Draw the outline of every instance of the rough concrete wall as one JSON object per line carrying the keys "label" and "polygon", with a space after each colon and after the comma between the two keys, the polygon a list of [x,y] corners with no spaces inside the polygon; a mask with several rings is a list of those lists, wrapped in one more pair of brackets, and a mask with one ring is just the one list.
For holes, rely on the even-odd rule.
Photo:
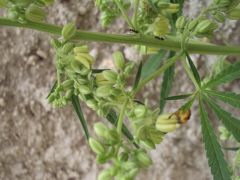
{"label": "rough concrete wall", "polygon": [[[0,27],[0,52],[1,56],[0,65],[0,180],[95,180],[98,172],[102,167],[95,164],[95,156],[89,149],[83,136],[81,127],[72,109],[70,106],[62,109],[53,109],[47,102],[45,98],[55,78],[55,73],[53,57],[53,52],[49,44],[49,36],[45,34],[28,30]],[[197,111],[193,110],[192,119],[186,126],[167,136],[163,143],[158,146],[157,149],[151,152],[154,162],[150,169],[144,171],[139,175],[138,180],[144,180],[148,179],[155,180],[191,180],[196,177],[199,180],[208,180],[212,179],[207,163],[203,146],[201,139],[201,130],[199,124],[199,120]],[[98,12],[94,7],[93,1],[89,0],[73,0],[65,1],[61,0],[48,10],[50,12],[48,21],[54,23],[61,25],[71,21],[77,22],[78,27],[82,29],[99,30],[103,31],[100,27],[97,17]],[[126,46],[99,44],[91,43],[92,50],[91,52],[98,60],[97,66],[102,67],[113,67],[110,57],[111,52],[117,49],[121,49],[126,53],[128,57],[135,57],[135,53]],[[172,93],[189,92],[193,88],[189,82],[182,68],[178,67],[176,77],[175,88]],[[157,107],[160,79],[152,83],[143,92],[143,96],[150,98],[150,104]],[[186,5],[188,15],[197,15],[196,6],[201,6],[205,4],[205,1],[194,0]],[[202,75],[206,74],[206,67],[210,64],[205,64],[205,57],[200,56],[196,56],[198,67],[201,69]],[[89,109],[84,108],[85,115],[90,124],[99,120]],[[112,28],[111,32],[126,32],[125,25],[119,20]],[[182,102],[168,104],[166,111],[174,111],[180,106]],[[223,37],[232,39],[232,42],[239,43],[233,35],[231,38],[231,31]],[[239,82],[225,88],[239,90]],[[239,26],[234,22],[229,23],[235,30],[239,32]],[[217,40],[221,42],[223,36],[219,36]],[[228,29],[229,25],[222,27]]]}

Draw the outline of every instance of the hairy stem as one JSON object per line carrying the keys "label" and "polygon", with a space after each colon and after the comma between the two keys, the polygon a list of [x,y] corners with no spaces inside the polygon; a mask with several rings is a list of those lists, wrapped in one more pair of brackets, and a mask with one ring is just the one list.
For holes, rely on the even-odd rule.
{"label": "hairy stem", "polygon": [[[169,50],[176,51],[181,51],[181,40],[173,37],[168,37],[164,40],[160,40],[149,36],[139,35],[140,34],[134,35],[128,35],[110,34],[93,32],[85,31],[77,31],[76,35],[72,39],[73,41],[77,41],[81,40],[99,42],[116,43],[136,45],[144,45],[152,47],[157,47]],[[187,51],[192,54],[196,53],[199,54],[205,54],[226,55],[240,55],[240,46],[220,46],[212,44],[197,42],[189,41],[186,45]],[[25,24],[18,23],[5,18],[0,18],[0,26],[7,26],[27,28],[49,33],[60,37],[61,33],[62,27],[60,27],[53,25],[43,23],[29,22]]]}

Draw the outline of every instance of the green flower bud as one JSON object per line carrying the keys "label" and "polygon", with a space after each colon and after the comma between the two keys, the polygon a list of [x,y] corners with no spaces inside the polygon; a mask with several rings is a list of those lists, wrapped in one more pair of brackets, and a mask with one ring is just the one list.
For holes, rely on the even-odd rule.
{"label": "green flower bud", "polygon": [[176,115],[164,114],[159,116],[156,122],[156,129],[162,132],[166,132],[165,133],[174,131],[175,130],[180,127],[180,124],[178,123],[178,119]]}
{"label": "green flower bud", "polygon": [[188,30],[190,31],[194,31],[194,30],[198,23],[198,19],[196,19],[191,21],[190,21],[188,25]]}
{"label": "green flower bud", "polygon": [[184,16],[180,16],[177,20],[175,25],[177,29],[184,29],[186,22],[187,22],[185,17]]}
{"label": "green flower bud", "polygon": [[52,103],[56,98],[54,94],[52,94],[47,98],[49,103]]}
{"label": "green flower bud", "polygon": [[87,106],[94,110],[96,110],[98,106],[97,101],[93,99],[88,100],[86,102]]}
{"label": "green flower bud", "polygon": [[140,145],[141,145],[145,148],[151,150],[151,149],[155,149],[156,147],[153,141],[148,139],[144,140],[142,140],[140,141]]}
{"label": "green flower bud", "polygon": [[76,27],[74,23],[69,23],[65,25],[62,30],[62,35],[65,40],[69,40],[70,39],[75,35],[76,31]]}
{"label": "green flower bud", "polygon": [[123,55],[120,51],[115,51],[117,52],[114,52],[113,56],[115,64],[115,67],[120,70],[123,70],[125,66],[125,61]]}
{"label": "green flower bud", "polygon": [[106,70],[102,72],[103,75],[105,79],[112,82],[116,82],[118,74],[117,76],[117,73],[112,70]]}
{"label": "green flower bud", "polygon": [[230,10],[228,14],[227,15],[228,18],[234,20],[240,20],[240,4],[237,8]]}
{"label": "green flower bud", "polygon": [[130,62],[128,63],[127,63],[125,68],[124,71],[124,75],[129,76],[129,75],[132,71],[134,69],[135,63],[134,62]]}
{"label": "green flower bud", "polygon": [[103,170],[98,176],[98,180],[112,180],[111,172],[107,169],[105,170]]}
{"label": "green flower bud", "polygon": [[89,140],[89,145],[92,150],[97,154],[104,154],[105,150],[101,143],[98,141],[90,137]]}
{"label": "green flower bud", "polygon": [[96,95],[99,97],[105,97],[109,96],[111,92],[110,91],[111,87],[109,86],[101,86],[97,88],[96,91]]}
{"label": "green flower bud", "polygon": [[73,93],[73,90],[68,90],[65,95],[66,99],[68,99],[68,100],[72,97]]}
{"label": "green flower bud", "polygon": [[115,156],[115,154],[116,152],[114,147],[112,146],[108,147],[108,148],[106,152],[106,157],[111,158],[114,156]]}
{"label": "green flower bud", "polygon": [[176,131],[175,130],[180,127],[180,124],[156,124],[156,129],[162,132],[166,132],[165,133]]}
{"label": "green flower bud", "polygon": [[147,111],[146,107],[143,105],[137,105],[134,109],[134,113],[137,118],[141,118],[145,116]]}
{"label": "green flower bud", "polygon": [[74,48],[74,52],[75,54],[82,53],[89,53],[89,51],[88,46],[84,45],[83,46],[79,46]]}
{"label": "green flower bud", "polygon": [[170,6],[170,3],[163,2],[159,2],[158,5],[158,7],[162,9],[167,8]]}
{"label": "green flower bud", "polygon": [[89,94],[91,94],[91,90],[90,87],[89,87],[86,85],[81,85],[78,90],[80,90],[78,91],[84,95]]}
{"label": "green flower bud", "polygon": [[92,65],[94,60],[92,56],[86,53],[79,53],[75,56],[75,60],[76,60],[80,63],[84,65],[86,68],[90,69]]}
{"label": "green flower bud", "polygon": [[214,15],[214,17],[218,22],[223,23],[225,20],[225,15],[221,12],[216,12]]}
{"label": "green flower bud", "polygon": [[220,0],[218,4],[220,7],[225,7],[231,4],[230,0]]}
{"label": "green flower bud", "polygon": [[109,130],[108,130],[106,134],[106,138],[109,143],[113,145],[114,144],[115,144],[119,143],[120,139],[118,132],[117,133],[116,129],[111,129]]}
{"label": "green flower bud", "polygon": [[118,96],[122,94],[122,91],[120,89],[112,88],[111,91],[111,95],[116,96]]}
{"label": "green flower bud", "polygon": [[124,162],[128,161],[128,159],[129,157],[127,152],[121,152],[118,156],[119,161]]}
{"label": "green flower bud", "polygon": [[73,87],[74,81],[70,79],[69,79],[67,80],[66,80],[61,84],[63,89],[66,90],[67,90]]}
{"label": "green flower bud", "polygon": [[98,154],[96,158],[96,162],[99,164],[103,164],[107,162],[108,159],[107,158],[105,155],[106,154]]}
{"label": "green flower bud", "polygon": [[67,54],[71,52],[74,46],[74,44],[72,43],[67,43],[63,46],[62,51],[62,53],[65,54]]}
{"label": "green flower bud", "polygon": [[56,49],[60,48],[62,46],[61,42],[60,42],[56,39],[51,39],[51,42],[50,42],[52,46]]}
{"label": "green flower bud", "polygon": [[45,18],[46,13],[44,11],[41,7],[35,4],[31,4],[26,10],[26,11],[25,15],[28,20],[35,22],[42,22]]}
{"label": "green flower bud", "polygon": [[129,169],[131,170],[127,173],[126,178],[132,179],[138,174],[139,170],[138,168],[133,168],[135,169]]}
{"label": "green flower bud", "polygon": [[205,20],[201,21],[197,26],[196,29],[197,33],[202,33],[200,34],[205,33],[209,31],[212,30],[214,23],[210,20]]}
{"label": "green flower bud", "polygon": [[8,14],[7,15],[9,19],[13,20],[17,20],[19,16],[18,12],[15,10],[9,10]]}
{"label": "green flower bud", "polygon": [[145,153],[141,151],[137,153],[137,158],[141,165],[146,167],[152,164],[152,161],[150,157]]}
{"label": "green flower bud", "polygon": [[95,123],[94,126],[94,132],[100,137],[105,137],[108,129],[107,126],[106,126],[101,122],[97,122],[99,123]]}

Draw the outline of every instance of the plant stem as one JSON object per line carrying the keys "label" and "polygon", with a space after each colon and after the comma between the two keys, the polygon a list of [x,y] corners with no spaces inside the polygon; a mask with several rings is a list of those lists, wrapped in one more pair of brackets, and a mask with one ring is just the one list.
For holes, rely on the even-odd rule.
{"label": "plant stem", "polygon": [[116,4],[118,8],[121,12],[123,17],[128,24],[131,28],[135,29],[134,26],[128,16],[124,10],[124,8],[120,2],[118,1],[120,0],[114,0],[114,1]]}
{"label": "plant stem", "polygon": [[[159,40],[155,38],[149,36],[139,35],[128,35],[110,34],[93,32],[83,31],[77,31],[76,35],[72,39],[72,41],[77,41],[82,40],[98,42],[118,43],[136,45],[143,45],[151,47],[156,47],[165,49],[170,50],[177,51],[181,50],[181,40],[173,37],[169,37],[164,40]],[[197,42],[190,41],[186,44],[186,48],[189,53],[205,54],[224,55],[240,55],[240,46],[220,46],[212,44]],[[43,23],[32,22],[28,22],[25,24],[18,23],[5,18],[0,18],[0,26],[9,26],[27,28],[49,33],[57,36],[61,36],[61,32],[62,28],[57,26]]]}
{"label": "plant stem", "polygon": [[181,61],[184,68],[189,78],[190,78],[194,85],[197,91],[199,88],[200,88],[197,82],[194,77],[192,72],[189,67],[185,59],[184,59]]}
{"label": "plant stem", "polygon": [[157,77],[172,65],[183,55],[183,54],[182,50],[181,52],[171,58],[167,60],[165,64],[164,64],[156,71],[148,77],[142,80],[139,84],[137,88],[135,89],[134,94],[135,94],[150,81],[155,78]]}
{"label": "plant stem", "polygon": [[122,129],[123,123],[125,112],[126,106],[127,108],[128,98],[124,103],[122,107],[121,112],[120,112],[117,124],[117,131],[120,135],[122,133]]}

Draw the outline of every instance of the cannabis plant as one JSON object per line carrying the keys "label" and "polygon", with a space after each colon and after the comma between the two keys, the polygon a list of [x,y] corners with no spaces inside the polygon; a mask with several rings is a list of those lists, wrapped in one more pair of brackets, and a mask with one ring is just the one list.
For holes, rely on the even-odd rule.
{"label": "cannabis plant", "polygon": [[[217,139],[209,117],[208,108],[215,114],[222,124],[221,137],[226,139],[231,137],[240,143],[240,119],[235,118],[218,103],[223,102],[236,108],[240,108],[240,93],[218,91],[218,86],[240,78],[240,60],[231,63],[221,57],[212,70],[207,76],[201,77],[191,58],[191,54],[201,54],[235,56],[239,58],[240,52],[240,46],[226,45],[217,45],[204,41],[213,38],[215,32],[222,23],[231,19],[240,20],[240,0],[212,0],[208,7],[203,8],[198,16],[194,18],[183,16],[184,0],[96,0],[95,5],[100,11],[100,19],[103,27],[109,28],[116,19],[122,18],[126,21],[130,33],[126,35],[101,33],[77,30],[75,24],[71,22],[62,27],[45,23],[46,15],[46,6],[53,4],[53,0],[0,0],[0,7],[5,9],[6,17],[0,19],[0,25],[32,29],[48,33],[52,36],[51,44],[55,51],[55,61],[57,76],[52,88],[47,98],[52,105],[57,108],[71,103],[80,121],[87,140],[92,151],[96,153],[96,161],[100,164],[108,163],[112,165],[101,172],[98,177],[99,180],[108,180],[112,179],[125,180],[134,179],[141,169],[149,167],[153,162],[147,153],[163,140],[165,135],[174,131],[187,123],[191,115],[191,108],[194,102],[197,101],[200,115],[203,139],[210,168],[215,180],[222,180],[239,179],[236,172],[239,165],[231,168],[224,159],[222,148]],[[112,57],[115,65],[115,69],[93,69],[95,58],[89,54],[89,48],[85,42],[98,42],[127,44],[133,45],[139,53],[147,55],[151,54],[150,58],[145,61],[136,62],[127,60],[122,52],[114,52]],[[177,94],[173,96],[169,96],[174,79],[174,72],[176,62],[183,67],[195,87],[194,91],[186,94]],[[145,85],[163,74],[163,81],[161,87],[159,107],[154,109],[148,105],[144,99],[138,99],[137,95]],[[86,121],[80,106],[80,102],[84,103],[100,117],[109,121],[100,121],[90,127]],[[164,108],[167,101],[175,101],[183,98],[186,102],[174,112],[165,112]],[[94,134],[89,133],[88,128],[94,128]],[[129,87],[129,79],[135,79]],[[235,161],[239,163],[239,152]]]}

